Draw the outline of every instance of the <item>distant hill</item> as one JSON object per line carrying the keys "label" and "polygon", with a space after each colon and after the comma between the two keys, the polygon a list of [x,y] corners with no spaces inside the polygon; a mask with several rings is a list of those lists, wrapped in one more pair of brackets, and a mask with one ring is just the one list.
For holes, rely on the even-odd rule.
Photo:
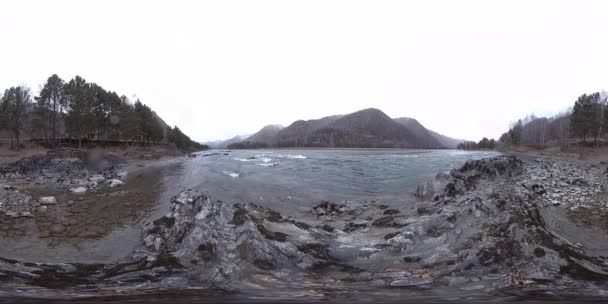
{"label": "distant hill", "polygon": [[428,129],[418,122],[416,119],[407,117],[403,117],[399,118],[395,118],[394,120],[410,129],[417,137],[422,138],[434,137],[442,146],[452,149],[456,149],[458,144],[463,142],[466,140],[461,140],[448,137]]}
{"label": "distant hill", "polygon": [[253,148],[278,147],[340,147],[363,148],[422,148],[433,149],[456,148],[456,145],[463,141],[444,136],[427,129],[415,119],[405,117],[393,119],[378,109],[371,108],[344,115],[334,115],[312,120],[299,120],[284,128],[277,125],[270,125],[263,128],[252,136],[245,138],[232,138],[219,144],[207,143],[217,147],[226,147],[246,149]]}
{"label": "distant hill", "polygon": [[221,140],[205,142],[201,143],[208,146],[213,149],[224,149],[228,147],[229,145],[246,140],[249,136],[250,135],[238,135],[236,136],[226,140]]}
{"label": "distant hill", "polygon": [[253,135],[247,138],[246,141],[253,142],[265,143],[269,145],[274,145],[278,134],[284,127],[280,125],[269,125],[264,127],[259,131]]}

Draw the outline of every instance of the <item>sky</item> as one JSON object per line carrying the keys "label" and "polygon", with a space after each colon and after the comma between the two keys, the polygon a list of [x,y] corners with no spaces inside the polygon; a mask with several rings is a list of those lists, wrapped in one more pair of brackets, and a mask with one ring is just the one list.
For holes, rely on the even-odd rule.
{"label": "sky", "polygon": [[570,107],[578,95],[608,89],[608,1],[488,1],[331,1],[288,1],[109,1],[9,0],[0,2],[0,90],[17,85],[29,85],[35,94],[50,75],[57,74],[66,80],[79,75],[108,89],[142,101],[153,109],[169,124],[178,126],[193,139],[203,141],[229,138],[235,135],[253,133],[268,124],[288,125],[297,119],[312,119],[335,114],[345,114],[371,107],[380,109],[392,117],[414,117],[428,128],[451,137],[476,140],[485,136],[497,138],[507,130],[510,122],[531,113],[538,116],[553,115]]}

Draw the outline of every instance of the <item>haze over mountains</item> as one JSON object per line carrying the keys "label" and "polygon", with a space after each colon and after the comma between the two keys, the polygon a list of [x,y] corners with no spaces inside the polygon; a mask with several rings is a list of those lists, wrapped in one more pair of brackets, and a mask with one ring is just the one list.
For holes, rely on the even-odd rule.
{"label": "haze over mountains", "polygon": [[435,149],[456,148],[457,144],[465,141],[448,137],[427,129],[415,119],[405,117],[393,119],[378,109],[369,108],[346,115],[337,115],[311,120],[299,120],[284,128],[279,125],[268,125],[256,133],[250,136],[239,136],[223,141],[205,143],[213,148],[254,148],[277,147],[339,147],[362,148],[418,148]]}

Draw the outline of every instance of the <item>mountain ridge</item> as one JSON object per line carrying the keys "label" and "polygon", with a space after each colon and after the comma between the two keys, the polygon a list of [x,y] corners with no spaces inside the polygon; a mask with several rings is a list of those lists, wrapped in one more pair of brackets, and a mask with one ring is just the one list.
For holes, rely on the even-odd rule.
{"label": "mountain ridge", "polygon": [[236,137],[212,146],[237,149],[248,148],[281,147],[333,147],[356,148],[417,148],[440,149],[453,148],[462,141],[439,134],[426,128],[415,119],[406,117],[402,117],[393,119],[380,110],[372,107],[344,115],[333,115],[311,120],[298,120],[285,127],[278,125],[267,125],[252,135],[236,141]]}

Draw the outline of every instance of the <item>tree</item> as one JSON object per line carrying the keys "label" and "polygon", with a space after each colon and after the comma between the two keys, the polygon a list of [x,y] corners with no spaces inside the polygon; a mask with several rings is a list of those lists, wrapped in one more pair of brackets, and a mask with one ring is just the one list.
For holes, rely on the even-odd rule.
{"label": "tree", "polygon": [[41,128],[44,128],[46,134],[46,130],[50,129],[52,135],[53,143],[56,144],[59,122],[67,105],[64,90],[64,81],[58,76],[55,74],[48,78],[38,97],[34,98],[37,102],[37,115],[41,121],[39,123]]}
{"label": "tree", "polygon": [[22,132],[27,118],[26,113],[28,107],[32,102],[29,88],[25,87],[11,87],[10,89],[6,90],[2,99],[2,108],[5,115],[7,129],[12,132],[17,144],[17,150],[21,149],[21,143],[20,141]]}
{"label": "tree", "polygon": [[65,85],[65,95],[67,100],[68,110],[66,121],[67,132],[72,136],[76,136],[78,140],[78,147],[82,147],[82,138],[89,133],[94,122],[92,111],[92,94],[91,85],[86,82],[82,77],[77,76]]}
{"label": "tree", "polygon": [[4,96],[0,91],[0,130],[6,130],[8,126],[7,123],[7,110],[5,106],[4,100]]}
{"label": "tree", "polygon": [[584,94],[579,97],[575,103],[572,111],[570,125],[572,134],[580,138],[585,142],[588,135],[589,136],[593,136],[596,142],[599,135],[596,130],[599,130],[601,125],[601,115],[597,115],[600,110],[600,94],[598,93],[588,94]]}
{"label": "tree", "polygon": [[514,145],[518,145],[521,144],[521,139],[523,131],[523,123],[521,119],[514,124],[513,125],[509,132],[510,138],[511,136],[511,141]]}

